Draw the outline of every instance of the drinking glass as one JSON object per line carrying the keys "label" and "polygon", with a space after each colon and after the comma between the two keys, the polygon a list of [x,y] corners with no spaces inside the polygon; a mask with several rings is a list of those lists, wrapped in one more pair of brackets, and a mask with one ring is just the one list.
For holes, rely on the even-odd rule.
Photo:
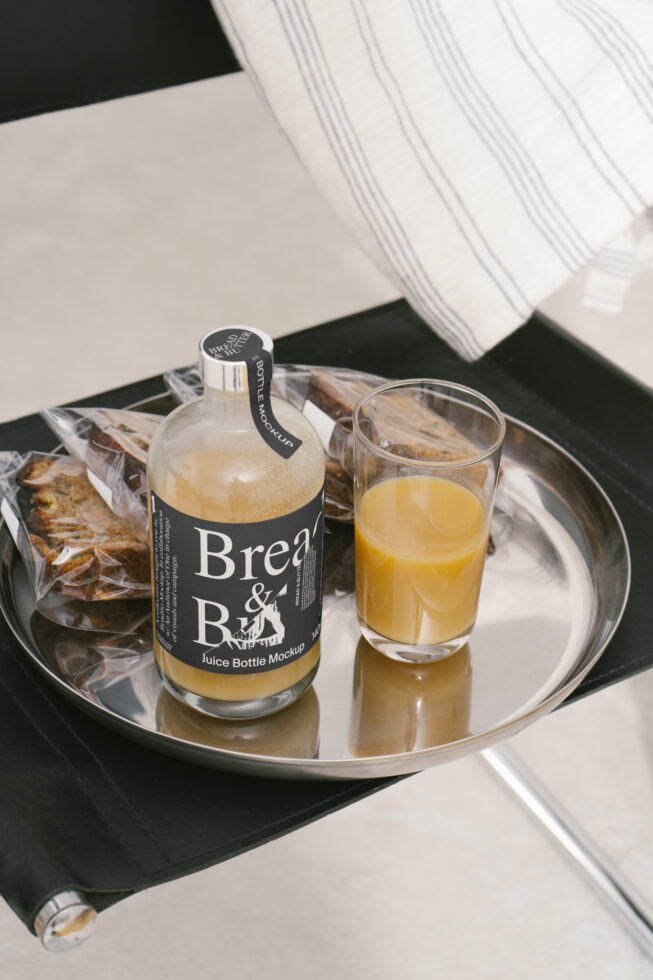
{"label": "drinking glass", "polygon": [[357,613],[362,634],[374,648],[395,659],[419,663],[437,660],[454,653],[467,642],[475,624],[505,425],[501,412],[488,398],[462,385],[429,379],[414,379],[382,385],[364,397],[354,410],[354,486]]}

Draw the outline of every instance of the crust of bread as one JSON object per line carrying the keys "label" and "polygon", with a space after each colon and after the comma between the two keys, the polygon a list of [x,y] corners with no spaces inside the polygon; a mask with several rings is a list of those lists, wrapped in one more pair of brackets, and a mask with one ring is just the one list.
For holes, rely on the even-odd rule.
{"label": "crust of bread", "polygon": [[149,548],[146,543],[135,536],[126,523],[114,515],[88,481],[81,466],[68,457],[44,457],[35,458],[23,466],[16,476],[18,484],[30,492],[30,507],[26,520],[30,540],[35,553],[46,563],[48,575],[57,581],[62,593],[76,598],[93,600],[145,595],[150,578]]}
{"label": "crust of bread", "polygon": [[148,451],[151,440],[161,420],[159,416],[127,410],[98,409],[94,413],[89,436],[90,445],[109,465],[117,458],[121,459],[123,480],[134,493],[143,493],[146,488],[146,468]]}

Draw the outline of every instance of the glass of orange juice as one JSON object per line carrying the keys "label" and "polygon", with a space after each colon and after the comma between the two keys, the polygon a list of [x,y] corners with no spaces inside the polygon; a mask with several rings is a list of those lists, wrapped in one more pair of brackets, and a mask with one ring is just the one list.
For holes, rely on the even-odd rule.
{"label": "glass of orange juice", "polygon": [[442,381],[415,379],[386,384],[363,397],[354,410],[356,602],[359,623],[365,639],[376,649],[397,660],[420,662],[436,661],[459,650],[469,639],[476,617],[505,425],[501,412],[488,398],[464,386]]}

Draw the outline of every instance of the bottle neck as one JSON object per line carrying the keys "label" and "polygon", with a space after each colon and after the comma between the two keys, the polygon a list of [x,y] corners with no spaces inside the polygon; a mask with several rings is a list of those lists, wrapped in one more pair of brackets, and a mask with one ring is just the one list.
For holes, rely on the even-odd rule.
{"label": "bottle neck", "polygon": [[240,392],[226,392],[205,384],[204,391],[204,412],[206,420],[212,425],[225,429],[251,429],[255,428],[251,412],[248,391]]}

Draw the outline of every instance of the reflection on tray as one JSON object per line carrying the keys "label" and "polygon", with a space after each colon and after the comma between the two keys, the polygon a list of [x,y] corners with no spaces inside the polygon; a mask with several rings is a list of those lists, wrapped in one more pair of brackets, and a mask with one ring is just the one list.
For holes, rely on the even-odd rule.
{"label": "reflection on tray", "polygon": [[339,523],[328,520],[325,524],[324,553],[323,596],[326,601],[344,595],[352,594],[354,588],[354,541],[353,526]]}
{"label": "reflection on tray", "polygon": [[453,742],[469,734],[472,671],[470,650],[468,644],[447,659],[427,664],[411,664],[392,660],[375,651],[362,636],[357,646],[354,670],[354,685],[349,746],[351,754],[358,758],[409,752]]}
{"label": "reflection on tray", "polygon": [[319,736],[319,702],[315,689],[311,686],[300,699],[281,711],[263,718],[244,721],[219,720],[201,714],[183,704],[162,688],[157,702],[156,713],[157,731],[195,743],[238,752],[259,755],[303,759],[314,758],[318,756]]}
{"label": "reflection on tray", "polygon": [[151,627],[149,617],[129,634],[118,634],[111,632],[88,631],[59,626],[35,611],[30,622],[31,631],[47,665],[69,685],[95,700],[100,700],[98,692],[120,677],[130,675],[138,663],[142,662],[145,656],[151,656]]}
{"label": "reflection on tray", "polygon": [[38,611],[45,617],[58,625],[87,631],[108,632],[124,634],[130,634],[151,617],[151,599],[117,599],[109,601],[85,601],[64,596],[52,588],[37,604]]}

